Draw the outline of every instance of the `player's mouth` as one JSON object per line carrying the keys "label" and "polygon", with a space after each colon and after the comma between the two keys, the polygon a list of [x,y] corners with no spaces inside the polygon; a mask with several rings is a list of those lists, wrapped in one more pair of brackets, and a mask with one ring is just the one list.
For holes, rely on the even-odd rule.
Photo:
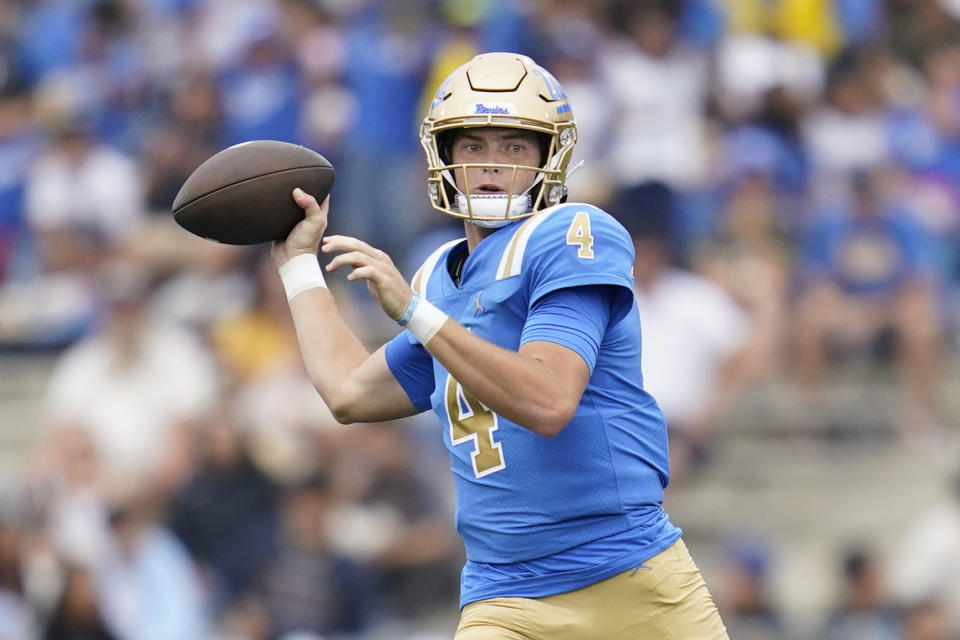
{"label": "player's mouth", "polygon": [[503,188],[493,184],[485,184],[479,186],[473,190],[473,194],[505,194],[506,190]]}

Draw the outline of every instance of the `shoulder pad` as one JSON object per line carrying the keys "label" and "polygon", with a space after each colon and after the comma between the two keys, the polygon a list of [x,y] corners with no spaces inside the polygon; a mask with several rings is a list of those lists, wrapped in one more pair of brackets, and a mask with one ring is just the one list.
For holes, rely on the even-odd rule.
{"label": "shoulder pad", "polygon": [[564,203],[544,210],[519,225],[505,248],[501,257],[496,276],[497,280],[519,275],[522,270],[524,258],[533,234],[539,228],[544,230],[541,234],[544,238],[564,237],[562,244],[570,244],[568,234],[570,234],[578,215],[586,214],[588,223],[595,228],[601,226],[615,234],[627,236],[626,231],[613,217],[593,205],[582,203]]}

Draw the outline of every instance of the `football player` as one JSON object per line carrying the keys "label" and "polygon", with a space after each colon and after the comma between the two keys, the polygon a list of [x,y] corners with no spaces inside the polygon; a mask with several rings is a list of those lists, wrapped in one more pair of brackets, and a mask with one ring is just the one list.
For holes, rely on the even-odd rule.
{"label": "football player", "polygon": [[[436,249],[408,284],[386,254],[353,237],[325,236],[328,206],[295,189],[293,196],[307,216],[274,251],[310,378],[338,420],[345,423],[391,420],[431,409],[439,416],[457,492],[457,525],[466,549],[457,640],[522,637],[551,639],[727,638],[726,631],[697,567],[661,505],[668,480],[666,425],[659,407],[642,386],[639,319],[632,291],[633,244],[627,232],[610,216],[592,205],[566,202],[565,176],[577,132],[569,104],[557,80],[526,56],[488,52],[457,69],[439,87],[420,130],[428,161],[428,195],[435,209],[464,220],[465,237]],[[385,313],[406,330],[370,355],[338,314],[315,255],[318,247],[331,257],[325,269],[351,268],[348,280],[364,280]]]}

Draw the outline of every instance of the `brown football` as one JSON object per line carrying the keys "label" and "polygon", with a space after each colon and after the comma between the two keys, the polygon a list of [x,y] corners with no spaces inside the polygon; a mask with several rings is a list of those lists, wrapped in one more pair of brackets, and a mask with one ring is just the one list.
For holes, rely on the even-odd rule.
{"label": "brown football", "polygon": [[229,147],[210,157],[191,174],[180,189],[172,205],[173,217],[182,227],[199,236],[226,244],[245,245],[283,240],[304,216],[304,211],[293,201],[291,193],[298,186],[321,202],[329,193],[335,180],[335,169],[323,156],[303,146],[272,140],[255,140]]}

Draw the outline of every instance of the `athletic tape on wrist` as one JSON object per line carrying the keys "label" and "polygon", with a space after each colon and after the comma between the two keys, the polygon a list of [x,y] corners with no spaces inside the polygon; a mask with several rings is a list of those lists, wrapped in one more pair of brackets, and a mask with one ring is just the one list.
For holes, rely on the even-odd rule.
{"label": "athletic tape on wrist", "polygon": [[426,345],[439,330],[448,318],[446,314],[426,300],[419,297],[405,326],[422,345]]}
{"label": "athletic tape on wrist", "polygon": [[326,288],[325,280],[316,255],[311,253],[297,255],[290,259],[280,266],[278,270],[285,290],[288,302],[300,293],[309,289],[320,287]]}

